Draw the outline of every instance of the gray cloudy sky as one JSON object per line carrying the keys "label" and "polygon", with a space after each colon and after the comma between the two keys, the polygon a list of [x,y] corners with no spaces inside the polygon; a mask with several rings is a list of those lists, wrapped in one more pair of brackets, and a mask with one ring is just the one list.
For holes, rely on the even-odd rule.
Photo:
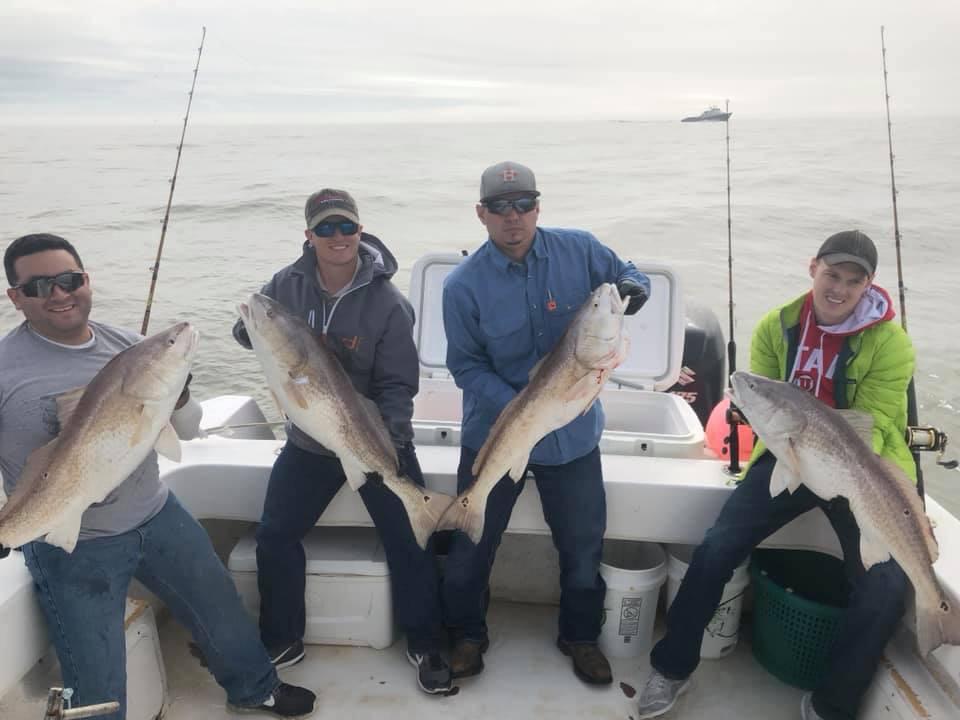
{"label": "gray cloudy sky", "polygon": [[886,25],[891,91],[896,115],[960,115],[960,0],[486,0],[464,3],[454,0],[263,0],[1,0],[0,5],[0,122],[159,121],[182,115],[203,24],[208,30],[191,122],[304,120],[348,121],[573,119],[590,118],[670,118],[693,113],[729,97],[732,110],[753,115],[876,113],[883,105],[879,26]]}

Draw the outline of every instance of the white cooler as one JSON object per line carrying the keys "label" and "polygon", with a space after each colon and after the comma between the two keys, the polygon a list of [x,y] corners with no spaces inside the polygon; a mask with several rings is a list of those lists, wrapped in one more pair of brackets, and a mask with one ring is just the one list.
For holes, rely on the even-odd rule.
{"label": "white cooler", "polygon": [[[676,382],[681,370],[686,322],[680,278],[673,270],[661,264],[643,263],[636,266],[649,277],[652,289],[651,298],[638,313],[625,319],[631,342],[627,358],[613,373],[600,395],[607,420],[599,447],[602,454],[700,459],[704,457],[704,429],[689,404],[676,395],[664,392]],[[454,383],[446,366],[446,339],[442,318],[442,292],[444,279],[465,259],[459,254],[435,254],[421,257],[412,268],[409,297],[416,314],[414,337],[420,357],[420,390],[414,401],[414,440],[417,445],[459,446],[462,416],[461,391]]]}
{"label": "white cooler", "polygon": [[[303,541],[306,557],[306,625],[304,643],[365,646],[382,649],[391,645],[395,640],[389,572],[383,547],[374,528],[339,527],[314,527]],[[241,538],[229,556],[228,567],[245,606],[254,618],[258,617],[260,600],[257,583],[256,544],[252,530],[249,535]]]}

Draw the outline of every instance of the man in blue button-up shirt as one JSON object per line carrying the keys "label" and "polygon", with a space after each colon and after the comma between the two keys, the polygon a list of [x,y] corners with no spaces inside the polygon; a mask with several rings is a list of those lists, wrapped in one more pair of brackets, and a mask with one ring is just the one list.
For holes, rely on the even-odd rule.
{"label": "man in blue button-up shirt", "polygon": [[[556,345],[573,317],[595,288],[604,283],[616,283],[622,297],[629,297],[627,315],[637,312],[651,292],[649,279],[586,231],[538,227],[539,197],[533,172],[519,163],[503,162],[486,169],[481,177],[481,200],[476,207],[477,216],[487,229],[489,240],[449,276],[443,290],[443,317],[448,346],[446,364],[463,393],[462,445],[457,488],[461,493],[472,484],[471,466],[499,413],[527,383],[531,368]],[[573,669],[582,680],[596,685],[612,682],[609,664],[598,648],[605,585],[598,572],[606,521],[606,507],[598,445],[605,419],[599,401],[583,415],[543,438],[532,451],[529,469],[536,479],[545,517],[560,555],[561,599],[558,647],[573,658]],[[488,644],[485,618],[489,575],[501,537],[523,485],[505,476],[488,497],[484,535],[476,546],[462,533],[455,531],[448,554],[443,589],[445,621],[455,638],[451,664],[454,678],[475,675],[483,669],[482,655]]]}

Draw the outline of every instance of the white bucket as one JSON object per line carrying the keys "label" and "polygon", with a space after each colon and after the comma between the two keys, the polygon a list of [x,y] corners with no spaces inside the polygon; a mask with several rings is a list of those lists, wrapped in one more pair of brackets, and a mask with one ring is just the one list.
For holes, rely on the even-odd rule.
{"label": "white bucket", "polygon": [[615,540],[605,540],[600,572],[607,586],[604,607],[604,620],[598,642],[606,656],[617,658],[634,657],[650,649],[659,593],[666,578],[666,559],[662,548],[658,544]]}
{"label": "white bucket", "polygon": [[[724,587],[720,604],[717,608],[703,635],[700,656],[706,659],[714,659],[723,657],[735,649],[738,639],[743,594],[749,582],[748,565],[750,561],[746,561],[735,570],[731,579]],[[692,558],[695,546],[683,545],[669,545],[667,547],[668,559],[667,600],[666,605],[668,610],[674,599]]]}

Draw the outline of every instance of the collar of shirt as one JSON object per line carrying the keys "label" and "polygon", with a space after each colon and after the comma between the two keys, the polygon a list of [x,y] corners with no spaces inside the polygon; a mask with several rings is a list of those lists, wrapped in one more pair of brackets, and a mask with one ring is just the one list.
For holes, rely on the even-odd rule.
{"label": "collar of shirt", "polygon": [[[490,254],[491,260],[495,267],[506,272],[512,266],[523,267],[525,263],[526,257],[523,262],[516,262],[507,257],[491,239],[487,239],[492,251]],[[533,242],[527,256],[528,257],[532,255],[536,260],[541,260],[545,258],[549,255],[542,231],[538,226],[535,233]]]}

